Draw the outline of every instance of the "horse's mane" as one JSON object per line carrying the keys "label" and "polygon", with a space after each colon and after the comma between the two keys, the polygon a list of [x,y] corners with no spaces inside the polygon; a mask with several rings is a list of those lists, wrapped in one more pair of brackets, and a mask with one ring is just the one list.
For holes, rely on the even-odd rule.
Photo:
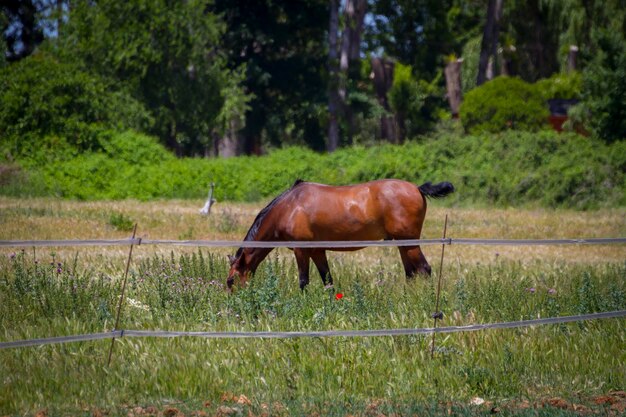
{"label": "horse's mane", "polygon": [[[262,222],[266,216],[276,204],[282,200],[286,195],[298,185],[304,181],[298,178],[291,187],[272,200],[269,204],[258,213],[253,223],[245,236],[244,241],[251,241],[255,239],[259,229]],[[243,251],[243,247],[240,247],[236,253],[235,258],[239,258]]]}

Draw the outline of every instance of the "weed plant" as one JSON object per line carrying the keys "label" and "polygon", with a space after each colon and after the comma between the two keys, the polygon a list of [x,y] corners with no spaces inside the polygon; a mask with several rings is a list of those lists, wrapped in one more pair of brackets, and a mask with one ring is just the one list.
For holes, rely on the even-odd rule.
{"label": "weed plant", "polygon": [[108,224],[112,226],[117,230],[120,231],[132,231],[134,224],[133,220],[122,213],[112,213],[109,218]]}
{"label": "weed plant", "polygon": [[8,259],[4,259],[1,266],[2,288],[0,299],[2,306],[2,324],[5,329],[19,332],[31,323],[61,320],[79,320],[89,317],[84,323],[89,324],[92,331],[99,331],[105,322],[111,318],[119,286],[111,276],[88,269],[83,271],[77,266],[78,260],[77,256],[67,262],[56,257],[56,253],[51,253],[45,260],[38,258],[33,252],[32,256],[25,251],[9,254]]}
{"label": "weed plant", "polygon": [[[498,404],[508,400],[597,394],[626,387],[626,335],[623,318],[561,325],[438,335],[434,360],[430,358],[431,336],[286,339],[124,338],[117,340],[111,367],[105,366],[110,340],[0,350],[0,367],[3,377],[0,404],[1,414],[31,413],[46,406],[54,415],[98,408],[125,415],[124,407],[176,401],[191,403],[200,399],[219,405],[225,394],[244,395],[251,403],[235,405],[233,413],[243,414],[247,410],[260,414],[273,407],[271,415],[313,414],[343,415],[347,412],[366,415],[374,403],[379,412],[436,414],[447,401],[465,405],[475,395]],[[295,331],[431,327],[435,301],[436,277],[405,282],[400,266],[333,261],[335,288],[325,288],[315,273],[305,292],[299,289],[294,261],[274,255],[264,262],[248,285],[230,294],[223,288],[228,265],[224,258],[205,251],[185,254],[158,255],[136,262],[131,269],[121,324],[122,329],[201,331]],[[444,314],[441,326],[508,321],[626,309],[626,264],[521,263],[499,260],[489,265],[458,264],[447,268],[443,283],[441,303]],[[120,291],[120,270],[111,275],[97,274],[95,266],[77,259],[59,259],[55,254],[31,255],[26,250],[0,259],[0,327],[3,341],[109,331]],[[462,407],[455,411],[461,416],[472,411]]]}

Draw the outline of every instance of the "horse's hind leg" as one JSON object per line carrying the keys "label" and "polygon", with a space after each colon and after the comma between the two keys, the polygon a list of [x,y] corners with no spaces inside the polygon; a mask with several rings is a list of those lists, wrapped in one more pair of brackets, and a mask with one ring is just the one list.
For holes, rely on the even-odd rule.
{"label": "horse's hind leg", "polygon": [[322,249],[318,249],[311,252],[311,257],[318,270],[324,285],[333,285],[333,280],[330,271],[326,255],[326,251]]}
{"label": "horse's hind leg", "polygon": [[431,268],[424,256],[419,246],[414,246],[410,247],[398,247],[406,275],[408,279],[414,278],[415,274],[420,274],[430,276],[431,274]]}
{"label": "horse's hind leg", "polygon": [[296,258],[297,265],[299,273],[299,283],[302,291],[308,285],[309,281],[309,263],[310,255],[309,251],[301,248],[294,248],[294,254]]}

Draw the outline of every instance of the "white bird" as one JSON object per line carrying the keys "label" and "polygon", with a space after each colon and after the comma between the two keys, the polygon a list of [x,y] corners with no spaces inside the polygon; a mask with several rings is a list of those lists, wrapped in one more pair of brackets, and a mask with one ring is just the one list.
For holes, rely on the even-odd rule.
{"label": "white bird", "polygon": [[213,195],[214,184],[212,182],[211,187],[208,196],[208,198],[203,208],[199,210],[200,214],[205,215],[209,215],[211,210],[211,206],[217,201],[212,197]]}

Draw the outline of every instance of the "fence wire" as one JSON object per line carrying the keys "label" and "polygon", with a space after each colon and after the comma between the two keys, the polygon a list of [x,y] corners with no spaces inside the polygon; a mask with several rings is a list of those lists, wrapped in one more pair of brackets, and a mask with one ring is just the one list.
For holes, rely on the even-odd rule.
{"label": "fence wire", "polygon": [[209,247],[282,248],[328,248],[385,247],[439,245],[474,245],[507,246],[582,245],[591,245],[626,244],[626,237],[618,237],[616,238],[582,238],[560,239],[483,239],[461,238],[428,239],[385,240],[345,241],[241,241],[219,240],[160,240],[136,238],[132,239],[113,239],[63,240],[0,240],[0,247],[67,247],[90,246],[119,246],[140,245],[159,245]]}
{"label": "fence wire", "polygon": [[204,332],[182,331],[134,330],[115,330],[110,332],[56,337],[6,342],[0,342],[0,349],[16,348],[114,338],[133,337],[159,337],[163,338],[186,337],[197,337],[209,339],[239,339],[243,338],[268,339],[313,338],[348,337],[366,337],[424,335],[436,333],[451,333],[477,331],[492,329],[505,329],[593,320],[626,317],[626,309],[617,311],[607,312],[519,321],[432,328],[376,329],[378,330],[338,330],[316,331],[295,331],[291,332],[271,331],[254,332],[236,331],[210,331]]}
{"label": "fence wire", "polygon": [[[288,332],[269,331],[263,332],[197,332],[134,330],[115,330],[108,332],[14,341],[0,342],[0,349],[14,348],[127,337],[200,337],[210,339],[229,339],[250,338],[270,339],[340,337],[361,337],[418,335],[475,331],[491,329],[501,329],[573,322],[578,321],[626,317],[626,310],[510,322],[429,328],[382,329],[376,330],[339,330]],[[499,245],[503,246],[624,244],[626,238],[550,239],[474,239],[458,238],[367,241],[234,241],[178,240],[157,240],[137,238],[127,239],[49,240],[0,240],[0,247],[61,247],[96,246],[162,245],[209,247],[288,248],[340,248],[433,245]]]}

